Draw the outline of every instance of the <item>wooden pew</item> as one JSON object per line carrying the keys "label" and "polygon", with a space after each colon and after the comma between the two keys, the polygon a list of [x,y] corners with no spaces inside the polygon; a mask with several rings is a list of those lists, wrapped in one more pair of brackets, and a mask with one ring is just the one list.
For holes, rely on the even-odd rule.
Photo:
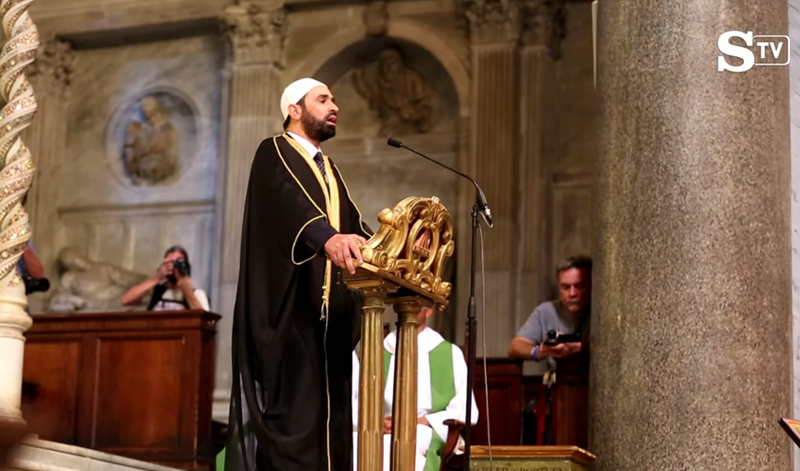
{"label": "wooden pew", "polygon": [[[539,397],[545,388],[542,384],[541,377],[523,377],[522,361],[505,357],[486,359],[488,385],[484,379],[484,366],[482,357],[476,359],[474,391],[479,412],[479,420],[471,432],[473,445],[488,445],[488,437],[486,425],[486,398],[488,393],[490,413],[492,445],[522,445],[522,409],[533,397]],[[553,445],[576,446],[585,449],[588,445],[588,363],[584,361],[560,361],[557,376],[557,381],[552,390]]]}
{"label": "wooden pew", "polygon": [[[473,445],[487,445],[489,438],[486,425],[486,399],[488,394],[491,441],[493,445],[521,445],[523,395],[522,382],[522,361],[505,357],[486,358],[486,370],[482,358],[476,358],[474,392],[479,414],[478,423],[471,429],[471,440]],[[485,379],[484,370],[488,379],[488,385]]]}
{"label": "wooden pew", "polygon": [[34,325],[26,334],[23,380],[38,385],[37,395],[26,406],[26,418],[30,430],[42,439],[84,447],[178,468],[205,470],[211,468],[213,455],[210,449],[211,415],[215,354],[214,342],[219,314],[201,311],[172,311],[34,315]]}

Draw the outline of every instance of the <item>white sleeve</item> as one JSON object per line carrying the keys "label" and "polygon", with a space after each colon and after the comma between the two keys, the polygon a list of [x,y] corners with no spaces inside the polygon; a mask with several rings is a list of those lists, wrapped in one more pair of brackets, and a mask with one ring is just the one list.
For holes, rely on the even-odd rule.
{"label": "white sleeve", "polygon": [[[467,373],[467,365],[464,359],[461,349],[457,345],[452,345],[454,385],[455,385],[455,395],[448,405],[445,410],[425,416],[425,417],[442,440],[447,440],[448,427],[444,425],[444,421],[450,419],[454,419],[462,422],[466,422],[466,405]],[[478,409],[473,391],[472,398],[472,411],[471,420],[473,426],[478,422]]]}
{"label": "white sleeve", "polygon": [[352,353],[352,414],[353,430],[358,431],[359,398],[359,384],[360,376],[359,371],[360,365],[359,360],[354,350]]}
{"label": "white sleeve", "polygon": [[210,311],[210,306],[206,293],[201,289],[195,289],[194,293],[202,307],[202,309],[206,311]]}

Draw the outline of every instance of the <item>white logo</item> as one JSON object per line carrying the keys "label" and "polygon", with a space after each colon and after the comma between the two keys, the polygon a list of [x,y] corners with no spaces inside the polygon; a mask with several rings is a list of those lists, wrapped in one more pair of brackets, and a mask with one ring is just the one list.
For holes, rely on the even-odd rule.
{"label": "white logo", "polygon": [[[754,66],[784,66],[789,64],[791,54],[789,36],[781,35],[754,35],[751,30],[746,33],[738,31],[728,31],[720,35],[717,43],[719,51],[724,55],[736,57],[742,60],[742,65],[731,65],[723,55],[718,56],[718,71],[746,72]],[[739,38],[743,40],[747,47],[731,44],[731,38]],[[756,53],[753,48],[755,43],[757,49],[759,61],[756,61]],[[785,56],[785,63],[779,60]],[[757,41],[756,38],[763,38]]]}

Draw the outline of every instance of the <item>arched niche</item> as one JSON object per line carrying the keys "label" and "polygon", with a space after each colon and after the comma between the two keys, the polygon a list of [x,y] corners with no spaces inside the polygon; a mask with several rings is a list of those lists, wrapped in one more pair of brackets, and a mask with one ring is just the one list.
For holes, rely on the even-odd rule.
{"label": "arched niche", "polygon": [[[459,41],[454,42],[423,24],[400,18],[393,18],[388,21],[387,37],[398,41],[416,45],[424,49],[434,57],[447,72],[452,81],[458,98],[459,112],[462,118],[468,117],[471,109],[470,92],[470,79],[467,60],[468,50],[459,50]],[[290,65],[285,72],[283,88],[298,77],[314,76],[320,69],[320,64],[328,64],[332,58],[356,43],[386,40],[382,38],[373,38],[365,39],[365,29],[359,24],[349,28],[341,30],[317,42],[314,47],[306,51],[302,59]]]}
{"label": "arched niche", "polygon": [[[330,85],[341,106],[339,130],[337,136],[339,140],[357,137],[370,138],[374,137],[403,139],[435,135],[449,141],[458,131],[459,105],[457,91],[448,73],[442,65],[428,50],[408,41],[385,37],[376,39],[364,40],[346,47],[323,64],[312,76]],[[422,101],[428,101],[432,111],[425,120],[423,130],[400,117],[394,110],[382,114],[372,105],[381,106],[388,102],[404,107],[406,112],[418,112]],[[381,67],[386,63],[387,53],[395,61],[399,74],[406,74],[405,78],[390,84],[382,81]],[[376,88],[366,94],[356,84],[356,76],[361,70],[365,81]]]}
{"label": "arched niche", "polygon": [[[437,196],[457,221],[459,204],[459,182],[457,176],[405,150],[389,147],[386,143],[388,137],[394,137],[441,162],[456,168],[460,168],[462,115],[458,87],[445,66],[432,52],[413,42],[391,36],[353,42],[332,54],[314,70],[297,76],[311,76],[329,85],[340,108],[336,137],[322,145],[324,152],[331,156],[345,178],[352,196],[367,223],[374,229],[378,227],[377,214],[385,208],[390,208],[408,196]],[[374,73],[373,78],[380,80],[381,57],[385,57],[386,51],[397,51],[402,58],[405,73],[410,77],[406,86],[380,88],[380,93],[391,94],[389,101],[402,101],[418,96],[418,89],[424,89],[431,97],[433,119],[429,128],[424,130],[407,128],[399,134],[386,131],[386,119],[374,106],[376,98],[360,91],[354,76],[359,69]],[[452,338],[453,327],[450,313],[433,318],[433,326],[447,337]],[[388,311],[385,322],[393,322],[393,314]],[[451,279],[455,266],[451,266],[447,277]],[[379,96],[376,103],[386,105]]]}

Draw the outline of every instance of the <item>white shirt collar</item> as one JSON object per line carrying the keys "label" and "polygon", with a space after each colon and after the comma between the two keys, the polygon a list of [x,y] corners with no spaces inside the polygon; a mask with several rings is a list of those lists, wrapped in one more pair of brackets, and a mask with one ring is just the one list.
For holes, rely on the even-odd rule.
{"label": "white shirt collar", "polygon": [[[426,354],[445,340],[439,333],[427,326],[422,330],[424,331],[418,333],[417,341],[418,345],[418,353]],[[384,348],[392,354],[396,353],[397,334],[396,331],[392,331],[384,338]]]}
{"label": "white shirt collar", "polygon": [[315,146],[305,138],[293,132],[287,131],[287,133],[299,143],[312,159],[313,159],[316,154],[322,152],[320,148]]}

